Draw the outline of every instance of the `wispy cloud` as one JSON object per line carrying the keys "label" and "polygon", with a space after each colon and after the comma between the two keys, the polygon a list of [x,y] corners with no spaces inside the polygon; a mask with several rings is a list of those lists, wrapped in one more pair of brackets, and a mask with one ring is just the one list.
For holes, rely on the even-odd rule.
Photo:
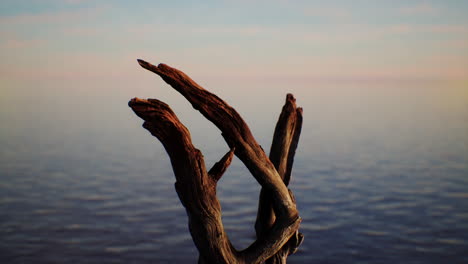
{"label": "wispy cloud", "polygon": [[21,25],[22,26],[28,25],[49,24],[69,23],[73,21],[86,21],[86,20],[96,16],[101,13],[107,8],[104,7],[96,7],[92,8],[84,8],[69,10],[65,10],[54,12],[41,13],[33,14],[25,14],[10,16],[0,16],[0,24],[7,26]]}
{"label": "wispy cloud", "polygon": [[385,27],[384,32],[397,34],[402,33],[402,34],[407,33],[422,33],[445,34],[463,34],[468,35],[468,25],[440,24],[426,25],[404,24],[398,24]]}
{"label": "wispy cloud", "polygon": [[255,35],[276,32],[279,30],[272,27],[256,25],[246,25],[242,26],[232,25],[225,26],[227,25],[194,25],[172,24],[168,24],[164,25],[160,24],[146,24],[142,25],[140,24],[138,25],[131,25],[125,26],[122,30],[126,32],[136,34],[141,36],[150,34],[159,33],[184,34],[192,34],[215,35],[223,34],[227,35],[240,36],[251,36]]}
{"label": "wispy cloud", "polygon": [[402,7],[398,9],[399,13],[403,15],[436,15],[440,13],[441,12],[440,8],[434,6],[426,2],[425,2],[417,4],[403,7]]}
{"label": "wispy cloud", "polygon": [[81,4],[87,2],[89,2],[89,0],[65,0],[66,3],[71,4]]}
{"label": "wispy cloud", "polygon": [[36,39],[30,40],[23,40],[15,38],[10,38],[0,42],[0,46],[1,48],[6,50],[17,49],[23,49],[36,47],[41,45],[45,43],[45,40]]}
{"label": "wispy cloud", "polygon": [[[364,10],[352,5],[348,8],[337,5],[326,6],[305,4],[299,7],[287,2],[284,12],[285,17],[294,15],[301,16],[284,23],[259,15],[257,20],[244,20],[240,23],[218,17],[214,20],[200,18],[196,15],[187,19],[179,13],[178,9],[159,7],[149,12],[143,8],[128,11],[124,8],[111,6],[82,8],[93,5],[77,0],[67,0],[77,4],[72,8],[66,7],[60,11],[50,10],[46,12],[5,17],[0,17],[0,52],[4,59],[0,67],[9,72],[8,76],[21,76],[27,74],[32,78],[78,78],[82,76],[105,79],[111,76],[127,76],[126,71],[131,71],[135,59],[141,56],[148,60],[165,62],[188,69],[195,74],[209,74],[213,76],[226,76],[263,77],[280,75],[284,78],[323,78],[332,80],[378,78],[384,79],[436,77],[465,78],[467,56],[468,24],[446,18],[450,10],[446,5],[444,11],[428,4],[410,5],[398,10],[399,16],[392,7],[375,10],[370,7]],[[442,11],[442,18],[419,17],[416,24],[411,16],[402,18],[402,14],[435,14]],[[371,22],[358,16],[371,10],[383,15]],[[28,68],[33,59],[41,66],[39,71]],[[154,15],[140,17],[142,10]],[[260,7],[258,14],[263,14],[267,5]],[[215,12],[222,12],[230,8],[217,8]],[[106,19],[112,17],[122,16],[122,19]],[[17,35],[5,35],[8,30]],[[137,8],[126,3],[127,8]]]}
{"label": "wispy cloud", "polygon": [[317,7],[313,8],[309,8],[305,10],[304,11],[304,15],[309,16],[334,19],[339,19],[348,18],[352,16],[352,14],[350,10],[340,7]]}
{"label": "wispy cloud", "polygon": [[43,39],[32,38],[21,36],[15,32],[9,31],[0,31],[0,54],[7,53],[11,53],[12,49],[17,49],[36,48],[45,43],[47,42]]}

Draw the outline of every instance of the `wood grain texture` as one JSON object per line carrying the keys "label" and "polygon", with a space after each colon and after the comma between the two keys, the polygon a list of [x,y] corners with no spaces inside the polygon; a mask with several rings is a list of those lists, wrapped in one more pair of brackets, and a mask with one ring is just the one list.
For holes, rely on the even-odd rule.
{"label": "wood grain texture", "polygon": [[[295,109],[294,128],[287,124],[284,129],[292,131],[274,137],[278,141],[288,143],[273,143],[272,148],[286,146],[286,150],[277,151],[280,166],[273,163],[256,141],[246,123],[235,110],[220,98],[201,87],[181,71],[163,64],[156,66],[141,60],[137,60],[142,67],[159,75],[167,83],[180,93],[204,116],[220,129],[231,150],[225,155],[207,172],[201,152],[193,146],[189,132],[172,111],[167,104],[155,99],[145,100],[134,98],[128,104],[138,116],[145,120],[143,126],[162,142],[170,158],[176,180],[175,186],[181,202],[186,209],[189,220],[189,228],[193,239],[200,253],[199,263],[263,263],[282,250],[291,237],[296,236],[301,220],[298,213],[293,195],[287,188],[284,179],[290,175],[294,154],[300,134],[299,110]],[[221,219],[221,208],[216,195],[217,182],[228,167],[234,154],[243,162],[268,195],[271,201],[268,205],[274,216],[274,221],[268,223],[268,228],[246,249],[239,251],[232,246],[225,232]],[[291,121],[291,117],[284,117],[287,123]],[[288,100],[293,100],[292,95],[288,95]]]}
{"label": "wood grain texture", "polygon": [[212,168],[209,170],[208,174],[216,181],[218,181],[222,176],[229,166],[232,161],[233,156],[234,154],[235,148],[233,148],[227,153],[223,156],[221,160],[214,164]]}
{"label": "wood grain texture", "polygon": [[[302,108],[296,107],[296,100],[292,94],[288,94],[275,128],[269,157],[277,170],[285,185],[289,184],[291,178],[291,174],[294,157],[297,148],[302,127]],[[262,188],[260,193],[258,211],[255,226],[257,239],[267,234],[275,222],[276,218],[272,205],[272,194],[266,189]],[[295,252],[303,240],[303,235],[297,231],[287,244],[276,254],[265,263],[272,264],[286,263],[287,256]],[[291,191],[291,197],[294,198]]]}

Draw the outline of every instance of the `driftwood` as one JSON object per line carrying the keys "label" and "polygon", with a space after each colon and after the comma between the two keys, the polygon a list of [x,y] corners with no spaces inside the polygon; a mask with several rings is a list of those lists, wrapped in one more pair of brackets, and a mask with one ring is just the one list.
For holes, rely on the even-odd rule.
{"label": "driftwood", "polygon": [[[230,149],[211,169],[207,171],[202,153],[193,146],[189,132],[166,103],[153,99],[133,99],[128,103],[135,113],[145,121],[143,127],[160,140],[169,155],[176,179],[175,188],[182,204],[186,209],[189,220],[189,230],[200,254],[198,263],[286,263],[287,256],[295,252],[304,238],[298,231],[301,221],[292,192],[286,187],[289,183],[295,151],[298,143],[302,122],[302,108],[296,108],[294,97],[289,93],[276,127],[269,158],[256,141],[247,125],[238,113],[220,98],[201,87],[182,72],[165,64],[153,65],[142,60],[137,60],[142,67],[157,74],[190,102],[193,107],[219,128]],[[216,196],[217,181],[220,179],[232,160],[234,154],[241,160],[262,187],[256,224],[257,240],[244,250],[236,250],[230,242],[222,224],[220,204]]]}

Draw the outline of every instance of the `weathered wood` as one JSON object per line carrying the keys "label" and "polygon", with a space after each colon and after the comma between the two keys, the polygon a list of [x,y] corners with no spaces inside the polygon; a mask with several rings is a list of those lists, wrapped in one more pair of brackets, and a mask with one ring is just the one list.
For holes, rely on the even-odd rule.
{"label": "weathered wood", "polygon": [[170,157],[171,162],[176,179],[175,187],[181,202],[185,206],[189,219],[189,229],[201,256],[209,261],[209,263],[236,263],[235,250],[228,240],[221,221],[221,208],[218,200],[216,196],[216,183],[206,172],[203,156],[200,151],[193,146],[189,132],[185,126],[180,122],[168,105],[160,101],[153,99],[145,100],[134,98],[128,104],[138,116],[145,120],[143,126],[161,141]]}
{"label": "weathered wood", "polygon": [[239,114],[230,106],[217,96],[204,89],[182,72],[163,64],[156,66],[142,60],[138,60],[139,64],[144,68],[158,74],[162,79],[185,97],[192,105],[195,109],[200,111],[203,115],[220,129],[224,138],[229,145],[236,148],[235,154],[246,166],[262,187],[274,193],[274,199],[276,200],[273,204],[277,217],[286,224],[298,217],[298,214],[295,203],[292,202],[287,189],[273,165],[263,150],[253,137],[250,130]]}
{"label": "weathered wood", "polygon": [[[277,123],[275,129],[269,157],[287,187],[290,181],[295,152],[298,144],[302,125],[302,108],[296,108],[295,99],[292,94],[288,94]],[[257,237],[261,237],[265,235],[274,224],[276,217],[271,205],[272,194],[267,190],[262,188],[259,199],[259,204],[255,226]],[[296,231],[295,235],[293,235],[288,243],[276,254],[265,263],[272,264],[286,263],[287,256],[294,253],[302,242],[303,238],[302,234]]]}
{"label": "weathered wood", "polygon": [[229,151],[229,152],[225,154],[219,162],[215,163],[208,173],[215,181],[218,181],[222,176],[231,163],[234,153],[235,148],[234,148]]}
{"label": "weathered wood", "polygon": [[[197,84],[182,72],[163,64],[156,66],[141,60],[137,60],[141,66],[159,75],[166,82],[179,92],[198,110],[221,130],[224,138],[231,149],[208,173],[201,152],[193,146],[189,132],[172,111],[166,103],[153,99],[144,100],[135,98],[130,101],[129,105],[139,117],[145,120],[143,126],[161,141],[169,155],[176,179],[175,187],[180,199],[188,214],[190,231],[194,241],[200,253],[200,263],[262,263],[279,252],[292,236],[296,236],[301,219],[296,208],[295,199],[282,181],[292,163],[293,153],[291,157],[291,163],[286,162],[285,168],[281,175],[256,141],[247,125],[236,111],[221,99],[203,88]],[[234,153],[246,166],[272,200],[268,207],[273,209],[275,218],[273,222],[268,224],[268,230],[258,237],[256,241],[245,250],[237,251],[230,242],[224,230],[221,219],[221,210],[219,202],[216,196],[216,188],[217,182],[231,162]],[[292,148],[295,133],[285,141],[289,142],[287,153],[292,153],[296,150]],[[299,135],[297,133],[296,146]],[[287,154],[288,160],[291,154]]]}

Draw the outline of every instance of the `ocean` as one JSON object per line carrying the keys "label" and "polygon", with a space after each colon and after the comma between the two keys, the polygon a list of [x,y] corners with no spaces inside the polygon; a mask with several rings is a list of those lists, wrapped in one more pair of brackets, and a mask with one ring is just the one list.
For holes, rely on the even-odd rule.
{"label": "ocean", "polygon": [[[225,99],[240,112],[264,149],[268,152],[274,127],[287,92],[295,93],[298,105],[304,107],[304,125],[295,160],[290,187],[295,195],[302,220],[301,229],[305,239],[298,252],[289,258],[289,263],[393,263],[468,263],[468,89],[443,83],[410,85],[381,85],[373,83],[343,85],[314,84],[312,89],[306,85],[257,86],[235,90],[227,84],[213,91]],[[174,189],[175,180],[167,154],[161,144],[141,127],[142,120],[133,114],[127,103],[130,98],[151,93],[125,90],[95,92],[91,89],[63,90],[45,87],[30,94],[11,92],[1,98],[0,159],[0,263],[196,263],[199,256],[188,231],[187,217]],[[218,185],[218,195],[222,205],[224,225],[231,240],[238,250],[244,248],[255,240],[254,224],[260,187],[236,157]],[[195,146],[202,150],[208,168],[229,150],[219,131],[165,84],[158,80],[152,89],[153,98],[161,98],[171,106],[191,132]]]}

